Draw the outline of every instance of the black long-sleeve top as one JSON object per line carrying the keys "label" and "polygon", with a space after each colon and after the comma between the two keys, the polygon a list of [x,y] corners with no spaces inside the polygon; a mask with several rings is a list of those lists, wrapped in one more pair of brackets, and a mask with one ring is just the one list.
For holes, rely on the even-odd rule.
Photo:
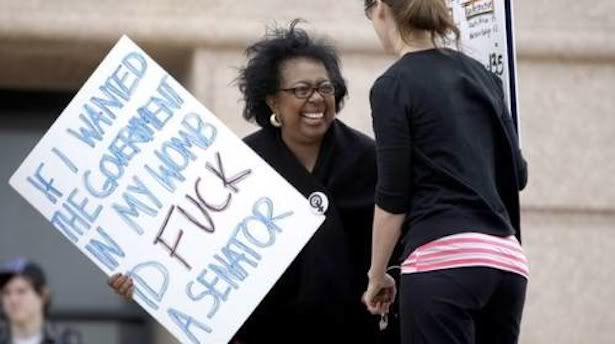
{"label": "black long-sleeve top", "polygon": [[246,137],[244,141],[291,184],[307,198],[313,192],[323,192],[329,200],[325,221],[248,319],[236,337],[241,343],[364,343],[386,342],[386,336],[378,335],[377,318],[371,317],[360,300],[367,281],[367,272],[369,265],[376,173],[375,146],[373,140],[335,119],[324,137],[316,165],[310,174],[282,141],[279,132],[264,129]]}
{"label": "black long-sleeve top", "polygon": [[527,179],[526,165],[521,155],[514,126],[505,104],[500,80],[488,71],[477,61],[461,53],[446,49],[434,49],[406,54],[386,71],[373,85],[370,97],[374,130],[377,144],[378,181],[376,191],[376,205],[390,213],[407,213],[404,238],[405,256],[421,245],[441,237],[462,232],[476,232],[499,236],[516,235],[520,238],[518,191],[525,186]]}

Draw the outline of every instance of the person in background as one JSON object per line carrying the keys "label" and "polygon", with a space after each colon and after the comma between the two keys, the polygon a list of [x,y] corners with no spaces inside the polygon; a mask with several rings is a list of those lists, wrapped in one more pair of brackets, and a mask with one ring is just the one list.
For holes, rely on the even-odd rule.
{"label": "person in background", "polygon": [[[325,221],[241,328],[235,336],[234,343],[396,343],[395,333],[379,332],[377,318],[366,313],[361,302],[362,288],[367,282],[366,272],[369,262],[376,168],[375,146],[373,140],[346,125],[336,117],[347,94],[346,83],[341,74],[338,56],[333,46],[324,39],[312,37],[298,27],[295,19],[288,29],[276,28],[247,49],[248,63],[241,70],[237,81],[245,103],[242,117],[259,125],[261,129],[243,139],[247,144],[301,193],[307,198],[315,200],[318,211],[326,215]],[[133,287],[131,280],[122,274],[110,277],[109,283],[120,295],[130,298]]]}
{"label": "person in background", "polygon": [[501,81],[479,62],[456,50],[444,48],[443,44],[451,39],[459,46],[459,34],[444,0],[364,0],[365,11],[385,50],[398,56],[397,60],[372,86],[370,99],[377,150],[378,179],[373,230],[372,259],[364,301],[371,313],[385,313],[397,293],[395,282],[386,273],[386,266],[395,245],[403,234],[404,249],[400,289],[400,322],[402,343],[502,343],[517,343],[525,299],[528,274],[528,263],[520,243],[519,191],[526,186],[528,169],[520,151],[514,125],[505,103]]}
{"label": "person in background", "polygon": [[50,292],[47,286],[45,274],[41,268],[36,264],[23,258],[16,258],[3,264],[0,268],[0,284],[2,312],[6,318],[6,323],[0,325],[0,344],[82,344],[82,334],[69,328],[61,328],[48,321],[48,314],[50,303]]}

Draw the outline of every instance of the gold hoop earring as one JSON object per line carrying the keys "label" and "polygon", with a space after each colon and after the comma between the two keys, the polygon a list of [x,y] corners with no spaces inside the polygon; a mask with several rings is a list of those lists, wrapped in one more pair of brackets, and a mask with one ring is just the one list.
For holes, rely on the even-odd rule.
{"label": "gold hoop earring", "polygon": [[278,117],[276,113],[273,113],[270,117],[270,121],[271,125],[277,128],[279,128],[283,125],[282,124]]}

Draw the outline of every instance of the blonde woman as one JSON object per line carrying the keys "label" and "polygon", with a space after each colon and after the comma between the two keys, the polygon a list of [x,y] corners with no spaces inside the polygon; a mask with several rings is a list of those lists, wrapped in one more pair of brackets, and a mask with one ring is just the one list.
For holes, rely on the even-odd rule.
{"label": "blonde woman", "polygon": [[373,314],[386,313],[397,292],[394,281],[386,272],[386,265],[399,238],[403,237],[404,251],[399,295],[402,343],[517,343],[528,275],[527,260],[520,245],[519,208],[519,192],[527,183],[527,169],[518,146],[515,129],[505,104],[501,82],[478,62],[460,52],[441,46],[448,38],[458,41],[459,31],[454,24],[444,0],[365,0],[365,10],[385,50],[398,56],[397,60],[373,85],[370,98],[377,151],[378,178],[373,229],[372,255],[368,286],[362,300]]}

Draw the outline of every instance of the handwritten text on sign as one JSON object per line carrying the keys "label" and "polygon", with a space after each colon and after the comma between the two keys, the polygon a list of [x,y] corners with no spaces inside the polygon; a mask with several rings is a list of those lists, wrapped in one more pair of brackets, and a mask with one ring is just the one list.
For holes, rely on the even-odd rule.
{"label": "handwritten text on sign", "polygon": [[323,221],[323,216],[313,214],[307,200],[238,139],[214,116],[128,38],[123,36],[12,177],[10,183],[64,235],[108,275],[117,271],[130,273],[136,284],[135,299],[181,341],[191,343],[220,343],[228,341]]}
{"label": "handwritten text on sign", "polygon": [[486,68],[497,75],[502,79],[507,102],[511,111],[511,103],[516,101],[516,91],[511,86],[511,79],[516,79],[514,72],[514,66],[509,65],[509,54],[514,51],[514,41],[510,41],[506,21],[507,13],[505,9],[505,0],[446,0],[456,25],[460,28],[462,47],[465,52],[484,64]]}

